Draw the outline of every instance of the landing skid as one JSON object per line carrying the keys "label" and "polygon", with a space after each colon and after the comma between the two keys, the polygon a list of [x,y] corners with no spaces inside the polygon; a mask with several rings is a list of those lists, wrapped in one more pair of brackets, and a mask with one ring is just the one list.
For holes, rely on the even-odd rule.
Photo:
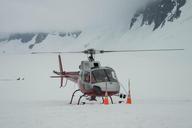
{"label": "landing skid", "polygon": [[[71,97],[70,104],[72,104],[74,96],[76,92],[80,91],[80,89],[78,89],[74,91]],[[84,94],[79,97],[77,105],[79,105],[82,98],[83,97],[87,97],[86,93]],[[109,96],[110,99],[112,104],[113,104],[113,100],[111,96]],[[102,100],[104,103],[104,98],[102,96]],[[84,104],[85,104],[85,103],[84,102]]]}

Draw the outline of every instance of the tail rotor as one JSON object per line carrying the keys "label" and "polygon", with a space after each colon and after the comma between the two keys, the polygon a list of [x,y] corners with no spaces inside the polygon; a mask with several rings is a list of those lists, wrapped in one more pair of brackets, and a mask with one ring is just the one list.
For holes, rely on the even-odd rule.
{"label": "tail rotor", "polygon": [[61,57],[62,56],[58,55],[59,62],[59,66],[60,72],[63,72],[63,69]]}
{"label": "tail rotor", "polygon": [[58,76],[51,76],[51,78],[60,78],[60,88],[64,86],[63,85],[65,74],[65,70],[64,72],[63,67],[61,57],[62,56],[58,55],[59,65],[59,71],[55,71],[54,69],[53,73],[54,73]]}
{"label": "tail rotor", "polygon": [[[62,75],[64,73],[62,63],[61,57],[62,56],[58,55],[59,63],[60,74]],[[61,75],[60,88],[63,87],[63,81],[64,77],[62,76]]]}

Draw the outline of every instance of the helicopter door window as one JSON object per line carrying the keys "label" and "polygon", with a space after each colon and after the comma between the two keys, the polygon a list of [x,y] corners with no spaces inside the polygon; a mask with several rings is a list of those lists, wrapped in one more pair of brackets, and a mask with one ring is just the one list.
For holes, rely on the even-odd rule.
{"label": "helicopter door window", "polygon": [[84,75],[84,81],[88,83],[90,82],[90,73],[89,72],[85,72]]}
{"label": "helicopter door window", "polygon": [[96,83],[96,80],[94,74],[91,74],[91,83]]}

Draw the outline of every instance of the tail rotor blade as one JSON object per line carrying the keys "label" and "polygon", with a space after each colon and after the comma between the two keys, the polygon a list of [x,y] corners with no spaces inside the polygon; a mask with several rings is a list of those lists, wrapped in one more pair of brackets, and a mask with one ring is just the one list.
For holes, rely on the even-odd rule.
{"label": "tail rotor blade", "polygon": [[59,67],[61,74],[63,71],[63,69],[61,57],[62,56],[58,55],[59,63]]}
{"label": "tail rotor blade", "polygon": [[63,87],[63,79],[65,78],[61,77],[61,81],[60,85],[61,83],[60,88]]}
{"label": "tail rotor blade", "polygon": [[[58,55],[59,63],[59,67],[61,75],[64,71],[63,70],[63,69],[61,57],[62,56]],[[64,77],[61,76],[61,79],[60,88],[63,87],[63,81]]]}

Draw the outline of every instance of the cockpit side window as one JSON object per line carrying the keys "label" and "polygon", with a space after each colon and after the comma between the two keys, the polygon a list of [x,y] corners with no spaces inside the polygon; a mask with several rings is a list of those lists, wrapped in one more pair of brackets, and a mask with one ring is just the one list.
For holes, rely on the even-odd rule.
{"label": "cockpit side window", "polygon": [[93,81],[95,82],[91,81],[92,83],[99,82],[109,82],[107,81],[113,82],[117,82],[117,79],[115,73],[112,69],[98,69],[100,70],[96,70],[92,71],[91,75],[95,81]]}
{"label": "cockpit side window", "polygon": [[105,73],[103,69],[102,70],[100,69],[98,70],[94,70],[92,73],[92,75],[95,80],[95,82],[102,82],[106,81],[106,77]]}

